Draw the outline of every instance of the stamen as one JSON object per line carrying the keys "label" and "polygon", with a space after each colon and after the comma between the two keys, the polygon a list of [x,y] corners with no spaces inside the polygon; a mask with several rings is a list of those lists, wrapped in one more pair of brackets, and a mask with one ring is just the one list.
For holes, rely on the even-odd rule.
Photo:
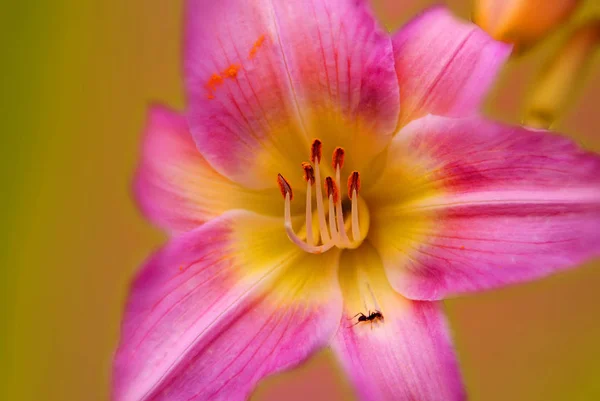
{"label": "stamen", "polygon": [[351,173],[348,179],[348,195],[351,200],[351,213],[352,233],[353,239],[355,242],[360,240],[360,233],[358,213],[358,193],[360,189],[360,177],[359,172],[355,171]]}
{"label": "stamen", "polygon": [[312,216],[312,186],[315,182],[314,171],[310,163],[303,162],[302,165],[305,174],[304,177],[307,182],[306,201],[306,213],[305,217],[306,221],[306,240],[309,245],[314,245],[313,233]]}
{"label": "stamen", "polygon": [[[291,204],[293,197],[292,187],[282,175],[278,173],[277,182],[285,202],[284,216],[286,233],[291,241],[305,251],[311,253],[322,253],[334,247],[354,249],[360,246],[367,234],[369,225],[369,216],[368,209],[361,210],[362,221],[359,221],[358,211],[359,207],[364,208],[365,201],[358,199],[361,184],[360,175],[357,171],[353,171],[348,178],[348,197],[351,202],[349,229],[352,233],[352,241],[346,230],[341,190],[341,170],[344,164],[345,150],[340,147],[335,148],[332,157],[335,175],[326,177],[324,181],[325,193],[328,205],[326,207],[321,184],[320,165],[322,154],[322,142],[318,139],[314,139],[311,145],[311,153],[310,158],[313,164],[306,162],[302,163],[304,178],[307,183],[305,218],[306,236],[301,238],[295,233],[292,225]],[[312,199],[313,187],[316,183],[316,192],[317,214],[320,238],[315,237],[313,218]],[[363,226],[364,233],[359,229]],[[328,218],[327,213],[326,208],[328,206]]]}
{"label": "stamen", "polygon": [[322,144],[319,139],[315,139],[311,146],[311,160],[314,164],[315,181],[319,184],[316,187],[316,199],[320,233],[322,243],[324,244],[329,242],[332,239],[327,231],[327,226],[323,201],[323,196],[320,184],[321,183],[320,168],[319,166],[322,153]]}
{"label": "stamen", "polygon": [[291,217],[291,204],[292,192],[291,187],[282,175],[278,173],[278,183],[285,200],[284,213],[284,226],[289,239],[303,250],[307,252],[317,254],[322,253],[330,249],[335,245],[333,242],[321,245],[322,246],[316,246],[306,243],[296,235],[293,229]]}

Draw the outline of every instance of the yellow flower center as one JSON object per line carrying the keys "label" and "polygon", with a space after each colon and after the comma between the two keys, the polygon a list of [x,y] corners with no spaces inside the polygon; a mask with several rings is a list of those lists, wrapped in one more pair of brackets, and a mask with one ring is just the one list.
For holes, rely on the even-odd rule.
{"label": "yellow flower center", "polygon": [[[316,138],[311,145],[311,163],[306,162],[302,164],[304,171],[304,178],[307,183],[305,224],[304,233],[297,234],[292,226],[291,203],[293,196],[292,188],[286,179],[279,173],[277,180],[285,201],[284,214],[284,223],[287,235],[291,241],[307,252],[317,254],[322,253],[334,247],[353,249],[358,247],[367,236],[370,220],[368,208],[363,199],[359,197],[361,183],[359,171],[353,171],[348,178],[347,185],[347,197],[340,194],[341,184],[341,173],[344,163],[345,150],[339,147],[334,150],[332,160],[332,166],[335,172],[335,178],[329,176],[323,181],[328,206],[326,210],[321,185],[320,165],[322,153],[322,142]],[[317,211],[313,214],[312,205],[312,190],[315,186]]]}

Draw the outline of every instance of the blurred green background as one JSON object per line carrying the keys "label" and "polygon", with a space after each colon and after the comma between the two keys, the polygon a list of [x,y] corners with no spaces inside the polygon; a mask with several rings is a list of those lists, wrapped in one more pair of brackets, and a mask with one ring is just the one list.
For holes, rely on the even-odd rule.
{"label": "blurred green background", "polygon": [[[139,138],[148,103],[156,101],[181,109],[184,105],[181,74],[182,1],[139,0],[61,1],[5,2],[0,12],[2,51],[2,151],[2,244],[0,271],[0,400],[95,401],[108,400],[111,356],[118,339],[119,321],[129,279],[146,256],[166,239],[142,218],[131,199],[130,181],[138,158]],[[533,283],[446,302],[465,380],[472,401],[600,400],[600,262],[596,261],[576,270]],[[353,400],[352,390],[327,351],[298,369],[263,381],[252,400]],[[489,101],[485,112],[505,121],[518,122],[525,93],[545,60],[551,55],[564,34],[559,31],[530,53],[510,62]],[[580,141],[586,147],[600,152],[600,61],[596,54],[589,78],[578,90],[578,96],[556,128]],[[389,28],[397,27],[429,2],[425,1],[376,0],[376,10]],[[470,1],[456,0],[448,2],[456,13],[466,18],[470,17]],[[600,12],[600,1],[591,0],[578,13],[575,20]]]}

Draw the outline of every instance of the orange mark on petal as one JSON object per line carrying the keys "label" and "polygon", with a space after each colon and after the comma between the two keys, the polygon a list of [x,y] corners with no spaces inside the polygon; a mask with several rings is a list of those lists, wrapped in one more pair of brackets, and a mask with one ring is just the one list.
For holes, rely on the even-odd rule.
{"label": "orange mark on petal", "polygon": [[252,59],[255,57],[258,51],[262,46],[264,43],[266,39],[266,35],[262,34],[254,44],[249,53],[249,58]]}
{"label": "orange mark on petal", "polygon": [[241,68],[241,66],[237,64],[232,64],[224,70],[222,74],[226,78],[234,79],[237,77],[238,73]]}
{"label": "orange mark on petal", "polygon": [[207,87],[212,90],[214,90],[219,86],[223,84],[223,79],[220,74],[214,73],[210,78],[207,83]]}
{"label": "orange mark on petal", "polygon": [[209,99],[213,99],[215,98],[214,93],[218,86],[222,85],[224,81],[222,76],[216,73],[210,77],[205,86],[208,92],[207,97]]}

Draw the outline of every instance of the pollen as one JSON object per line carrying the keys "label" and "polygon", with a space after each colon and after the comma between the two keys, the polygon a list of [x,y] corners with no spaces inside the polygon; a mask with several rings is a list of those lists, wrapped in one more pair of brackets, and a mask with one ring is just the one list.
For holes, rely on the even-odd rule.
{"label": "pollen", "polygon": [[332,177],[326,177],[325,182],[325,188],[327,197],[332,197],[335,204],[338,201],[339,197],[339,192],[336,184]]}
{"label": "pollen", "polygon": [[207,83],[206,86],[207,88],[213,91],[219,86],[223,84],[223,79],[220,74],[214,73],[210,78]]}
{"label": "pollen", "polygon": [[310,159],[312,163],[320,163],[322,155],[322,142],[318,139],[314,139],[311,146],[311,155]]}
{"label": "pollen", "polygon": [[343,148],[339,147],[338,147],[334,150],[332,158],[332,167],[335,169],[339,166],[340,169],[343,168],[344,162],[345,152]]}
{"label": "pollen", "polygon": [[237,64],[232,64],[223,71],[223,76],[224,74],[225,78],[234,79],[237,77],[238,73],[241,68],[241,66]]}
{"label": "pollen", "polygon": [[280,174],[278,174],[277,181],[279,187],[282,195],[285,199],[287,194],[289,194],[290,202],[293,198],[293,194],[292,189],[290,185],[286,179]]}
{"label": "pollen", "polygon": [[360,175],[358,171],[353,171],[349,177],[348,180],[348,195],[349,199],[352,199],[353,193],[355,190],[357,195],[359,193],[361,184],[360,179]]}
{"label": "pollen", "polygon": [[249,53],[249,58],[252,59],[255,57],[258,51],[262,46],[264,43],[266,39],[266,35],[262,34],[254,44]]}
{"label": "pollen", "polygon": [[306,162],[302,162],[302,167],[304,171],[304,177],[305,181],[310,182],[311,185],[315,183],[315,177],[314,170],[311,164]]}

